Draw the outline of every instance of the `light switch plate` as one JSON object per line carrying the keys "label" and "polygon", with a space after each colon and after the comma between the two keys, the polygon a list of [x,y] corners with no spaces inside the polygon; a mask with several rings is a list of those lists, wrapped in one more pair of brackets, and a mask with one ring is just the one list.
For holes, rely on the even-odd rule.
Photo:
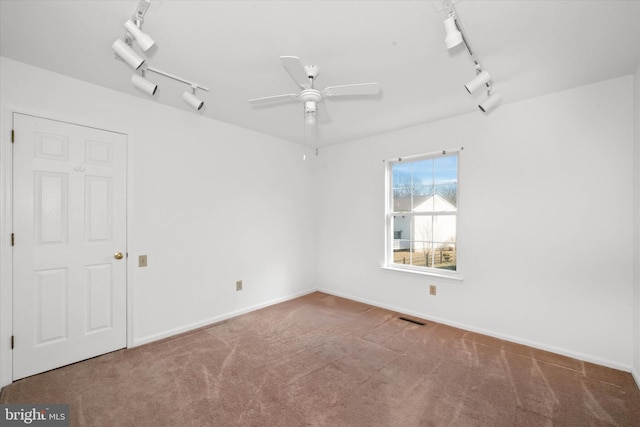
{"label": "light switch plate", "polygon": [[147,267],[147,255],[139,255],[139,267]]}

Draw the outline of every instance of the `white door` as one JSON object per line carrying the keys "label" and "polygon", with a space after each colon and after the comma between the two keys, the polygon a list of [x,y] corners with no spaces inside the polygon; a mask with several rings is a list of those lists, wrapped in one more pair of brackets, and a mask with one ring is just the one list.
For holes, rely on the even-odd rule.
{"label": "white door", "polygon": [[13,333],[14,337],[13,376],[14,380],[126,347],[126,135],[22,114],[14,114],[13,213],[14,244],[13,249]]}

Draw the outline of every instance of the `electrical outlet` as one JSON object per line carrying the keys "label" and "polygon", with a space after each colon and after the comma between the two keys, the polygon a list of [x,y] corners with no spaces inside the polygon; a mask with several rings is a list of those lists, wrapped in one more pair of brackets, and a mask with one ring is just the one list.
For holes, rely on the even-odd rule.
{"label": "electrical outlet", "polygon": [[236,281],[236,291],[242,291],[243,287],[243,285],[242,280],[238,280],[240,281]]}
{"label": "electrical outlet", "polygon": [[437,290],[436,285],[429,285],[429,294],[433,296],[435,296],[437,294]]}
{"label": "electrical outlet", "polygon": [[147,255],[139,255],[139,267],[147,267]]}

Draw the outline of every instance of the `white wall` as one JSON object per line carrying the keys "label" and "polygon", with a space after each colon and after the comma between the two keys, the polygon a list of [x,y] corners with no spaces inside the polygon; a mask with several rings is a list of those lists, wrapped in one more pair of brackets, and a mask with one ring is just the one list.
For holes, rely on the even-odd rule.
{"label": "white wall", "polygon": [[633,373],[637,384],[640,388],[640,64],[634,74],[634,98],[635,102],[634,125],[634,208],[634,302],[635,306],[634,311],[634,356]]}
{"label": "white wall", "polygon": [[[303,149],[298,145],[199,116],[196,112],[169,108],[141,98],[129,96],[0,57],[0,90],[4,124],[8,126],[9,112],[14,108],[33,113],[128,133],[130,154],[129,239],[129,285],[133,299],[132,344],[139,344],[198,326],[240,312],[307,292],[315,288],[316,265],[313,199],[311,193],[312,162],[302,160]],[[3,309],[7,307],[9,248],[2,246]],[[2,132],[3,169],[7,164],[9,129],[5,128]],[[10,333],[10,314],[2,314],[2,343]],[[138,254],[148,254],[148,268],[137,268]],[[6,185],[2,195],[2,215],[8,216]],[[6,384],[7,354],[2,362],[2,383]],[[235,292],[235,280],[243,280],[244,291]],[[2,229],[2,244],[8,241],[9,230]]]}
{"label": "white wall", "polygon": [[[318,180],[318,283],[322,290],[584,359],[630,371],[632,363],[633,281],[632,249],[633,207],[633,75],[503,106],[487,116],[478,112],[330,147],[321,151]],[[384,159],[436,151],[464,146],[460,159],[459,265],[465,280],[461,282],[381,269],[384,257]],[[437,296],[428,296],[428,284],[437,284]]]}

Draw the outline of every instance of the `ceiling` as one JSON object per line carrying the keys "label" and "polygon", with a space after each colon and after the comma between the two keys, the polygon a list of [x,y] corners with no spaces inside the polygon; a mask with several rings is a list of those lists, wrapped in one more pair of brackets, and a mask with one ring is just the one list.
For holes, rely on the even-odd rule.
{"label": "ceiling", "polygon": [[[469,95],[462,86],[475,76],[472,60],[462,45],[450,50],[445,49],[443,21],[447,16],[439,1],[218,1],[152,0],[142,28],[157,42],[145,55],[148,65],[209,88],[196,94],[207,104],[198,114],[291,141],[304,143],[305,133],[302,103],[286,103],[263,107],[251,107],[247,99],[298,92],[298,87],[280,64],[279,55],[298,56],[305,63],[319,66],[316,88],[354,83],[379,82],[382,90],[378,96],[333,98],[322,101],[315,145],[326,146],[473,111],[482,114],[476,107],[485,94]],[[454,4],[466,34],[484,68],[491,73],[496,90],[507,103],[634,73],[640,62],[640,1],[590,0],[548,1],[491,1],[465,0]],[[129,80],[134,71],[115,57],[110,45],[125,34],[123,24],[133,13],[139,0],[116,1],[0,0],[0,55],[121,92],[189,111],[180,94],[189,86],[148,72],[147,77],[160,85],[153,99],[135,89]]]}

